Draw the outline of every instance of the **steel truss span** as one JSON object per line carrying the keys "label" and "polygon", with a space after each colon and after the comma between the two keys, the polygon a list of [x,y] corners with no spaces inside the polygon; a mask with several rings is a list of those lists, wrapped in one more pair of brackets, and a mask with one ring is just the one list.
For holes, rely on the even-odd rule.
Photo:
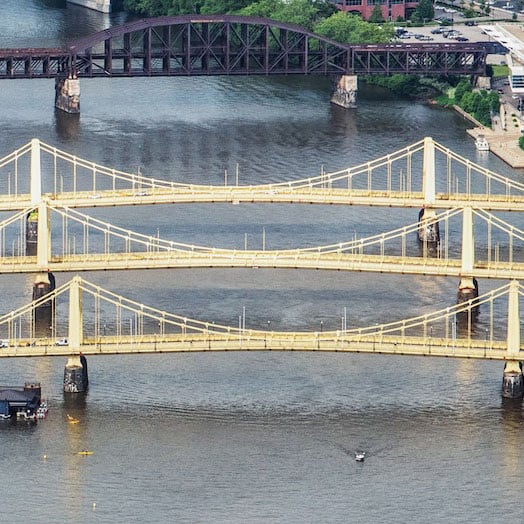
{"label": "steel truss span", "polygon": [[176,17],[163,17],[140,20],[106,30],[78,40],[63,49],[0,49],[0,78],[50,78],[68,75],[83,77],[195,76],[202,75],[297,75],[390,74],[456,74],[485,75],[486,51],[483,44],[474,43],[363,45],[347,45],[311,33],[298,26],[261,18],[230,15],[187,15]]}

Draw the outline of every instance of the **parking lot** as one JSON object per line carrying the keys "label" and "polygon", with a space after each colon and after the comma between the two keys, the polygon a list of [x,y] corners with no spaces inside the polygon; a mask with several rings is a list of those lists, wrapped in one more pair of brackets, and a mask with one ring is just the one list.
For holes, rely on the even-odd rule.
{"label": "parking lot", "polygon": [[[415,27],[407,28],[409,37],[398,39],[402,42],[431,42],[435,43],[450,42],[454,42],[461,41],[456,39],[458,37],[464,41],[478,42],[490,41],[489,35],[483,34],[482,30],[478,25],[472,26],[467,26],[463,23],[468,19],[461,19],[459,23],[455,23],[451,26],[435,26]],[[455,37],[445,37],[442,33],[436,34],[431,32],[438,29],[449,31],[453,30]],[[422,38],[418,37],[418,35],[422,35]]]}

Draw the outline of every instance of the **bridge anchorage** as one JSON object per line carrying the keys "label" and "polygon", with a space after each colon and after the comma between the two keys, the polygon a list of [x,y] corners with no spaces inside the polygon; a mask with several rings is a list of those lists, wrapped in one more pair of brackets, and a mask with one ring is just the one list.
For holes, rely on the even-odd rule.
{"label": "bridge anchorage", "polygon": [[[153,354],[169,352],[250,351],[298,351],[363,353],[408,356],[442,357],[487,360],[499,360],[504,362],[502,396],[513,398],[523,396],[524,384],[520,361],[524,358],[520,343],[520,298],[524,292],[523,286],[514,280],[473,300],[411,318],[369,327],[347,328],[309,332],[277,331],[236,327],[195,320],[147,306],[111,292],[76,276],[67,283],[57,288],[51,293],[15,310],[0,315],[0,336],[9,342],[8,347],[0,348],[0,358],[67,356],[64,385],[67,392],[79,392],[87,388],[87,356],[92,355],[135,354]],[[53,301],[52,333],[64,341],[57,344],[54,339],[38,334],[35,312],[46,301]],[[486,329],[476,329],[472,322],[472,310],[479,307],[489,313],[484,325]],[[494,313],[497,304],[506,304],[508,314],[506,327]],[[469,320],[460,326],[458,316]],[[67,318],[57,314],[68,310]]]}
{"label": "bridge anchorage", "polygon": [[353,45],[343,44],[312,33],[299,26],[257,17],[245,17],[234,15],[186,15],[175,17],[149,18],[114,27],[75,41],[63,48],[25,49],[0,49],[0,79],[33,78],[56,78],[55,104],[57,108],[70,113],[78,113],[80,109],[80,78],[236,75],[318,75],[331,76],[334,80],[332,102],[345,107],[352,107],[356,104],[357,74],[378,74],[453,75],[486,76],[486,50],[483,44],[469,43],[423,44]]}

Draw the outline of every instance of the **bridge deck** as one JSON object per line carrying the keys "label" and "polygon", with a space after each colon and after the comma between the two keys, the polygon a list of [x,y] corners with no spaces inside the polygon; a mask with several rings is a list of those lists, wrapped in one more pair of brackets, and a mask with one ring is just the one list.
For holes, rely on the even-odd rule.
{"label": "bridge deck", "polygon": [[[403,192],[372,190],[323,189],[315,188],[304,190],[267,189],[256,186],[232,186],[226,187],[212,186],[208,188],[188,186],[184,189],[171,190],[156,188],[145,192],[126,190],[119,191],[103,190],[94,192],[84,191],[56,194],[45,194],[52,204],[74,208],[109,207],[135,205],[213,203],[270,203],[367,206],[372,207],[397,207],[421,209],[426,205],[423,192]],[[451,195],[447,193],[437,193],[433,207],[437,209],[445,209],[468,206],[495,211],[524,211],[524,196],[514,195],[500,195],[468,194]],[[0,195],[0,211],[9,211],[25,209],[31,206],[30,194],[7,195]]]}
{"label": "bridge deck", "polygon": [[[218,334],[181,334],[177,336],[143,335],[139,337],[98,337],[94,339],[86,338],[80,348],[83,355],[141,354],[193,352],[254,351],[293,351],[363,353],[411,356],[424,356],[492,360],[524,360],[524,348],[522,347],[519,355],[512,356],[508,355],[505,342],[497,341],[470,340],[433,337],[411,337],[391,336],[378,334],[374,335],[345,336],[341,333],[295,333],[260,332],[242,337],[234,335],[229,337]],[[19,340],[17,347],[0,348],[0,358],[14,357],[65,356],[79,353],[67,347],[53,345],[46,339],[38,339],[32,347],[30,340]]]}

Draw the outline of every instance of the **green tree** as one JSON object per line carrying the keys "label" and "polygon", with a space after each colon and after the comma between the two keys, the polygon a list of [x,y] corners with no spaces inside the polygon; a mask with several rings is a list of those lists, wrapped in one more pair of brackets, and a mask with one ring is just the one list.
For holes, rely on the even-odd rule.
{"label": "green tree", "polygon": [[433,20],[435,15],[434,6],[432,0],[420,0],[419,4],[415,11],[419,20],[424,21],[428,21]]}
{"label": "green tree", "polygon": [[[246,16],[260,16],[284,22],[296,24],[311,30],[318,21],[337,12],[335,5],[328,1],[324,0],[316,2],[309,0],[259,0],[237,11],[237,13]],[[210,12],[203,9],[202,7],[202,12]],[[204,0],[208,2],[217,0]]]}
{"label": "green tree", "polygon": [[369,18],[369,22],[372,23],[381,23],[385,22],[385,20],[383,16],[381,5],[377,4],[376,3]]}
{"label": "green tree", "polygon": [[388,23],[381,25],[373,24],[363,21],[360,16],[338,11],[338,12],[323,20],[316,24],[314,28],[315,33],[343,43],[387,43],[392,41],[394,37],[394,28],[392,24]]}
{"label": "green tree", "polygon": [[473,91],[472,90],[472,86],[468,79],[463,79],[461,80],[460,80],[455,89],[455,95],[454,93],[455,102],[460,105],[462,99],[465,93]]}
{"label": "green tree", "polygon": [[124,0],[124,7],[126,11],[149,16],[157,16],[166,15],[172,6],[172,0]]}

